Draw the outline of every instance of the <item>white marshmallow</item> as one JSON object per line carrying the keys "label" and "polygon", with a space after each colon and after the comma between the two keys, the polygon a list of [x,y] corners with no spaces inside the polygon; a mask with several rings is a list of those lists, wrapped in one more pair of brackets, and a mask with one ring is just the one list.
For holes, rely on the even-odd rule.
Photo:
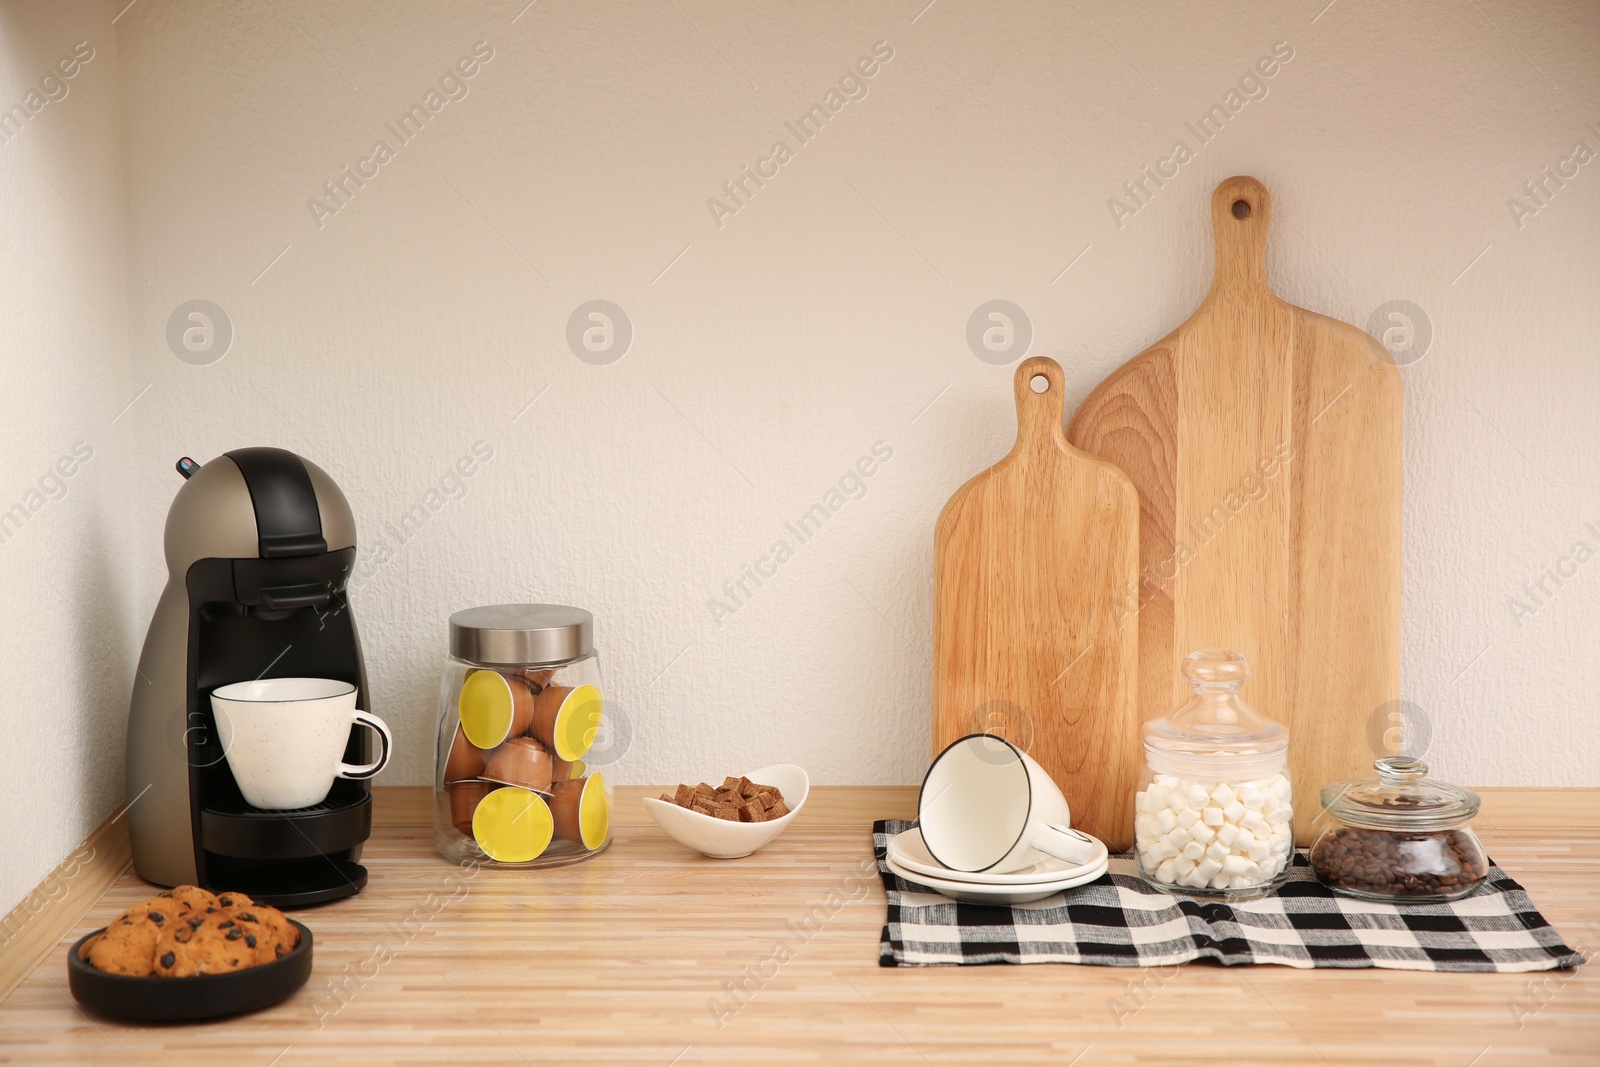
{"label": "white marshmallow", "polygon": [[1142,868],[1164,883],[1199,888],[1250,888],[1271,879],[1292,860],[1292,789],[1285,774],[1238,782],[1159,774],[1136,797],[1135,831]]}
{"label": "white marshmallow", "polygon": [[1175,849],[1163,839],[1156,839],[1145,853],[1147,867],[1161,863],[1178,855],[1178,850]]}

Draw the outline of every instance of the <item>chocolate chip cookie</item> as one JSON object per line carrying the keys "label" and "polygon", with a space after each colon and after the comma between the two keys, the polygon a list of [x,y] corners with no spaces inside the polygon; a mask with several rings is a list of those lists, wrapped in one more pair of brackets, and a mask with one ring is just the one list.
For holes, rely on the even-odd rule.
{"label": "chocolate chip cookie", "polygon": [[162,977],[189,977],[194,975],[227,973],[253,966],[256,961],[257,946],[250,943],[257,939],[235,919],[220,911],[216,914],[200,917],[197,924],[186,922],[175,924],[158,939],[153,950],[155,974]]}
{"label": "chocolate chip cookie", "polygon": [[163,933],[163,928],[147,918],[119,916],[93,944],[89,951],[88,961],[97,969],[107,973],[132,976],[149,976],[152,972],[156,945]]}

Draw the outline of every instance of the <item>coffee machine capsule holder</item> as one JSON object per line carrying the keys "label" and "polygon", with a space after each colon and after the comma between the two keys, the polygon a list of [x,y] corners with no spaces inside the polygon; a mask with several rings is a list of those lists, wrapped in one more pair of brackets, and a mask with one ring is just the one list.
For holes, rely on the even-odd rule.
{"label": "coffee machine capsule holder", "polygon": [[[359,856],[372,827],[370,783],[339,778],[323,803],[295,811],[266,811],[246,804],[228,766],[210,705],[210,693],[223,684],[266,677],[317,677],[343,680],[358,686],[358,707],[370,707],[361,649],[346,589],[357,554],[353,514],[342,492],[320,467],[284,449],[259,447],[234,450],[202,466],[186,458],[177,467],[186,479],[169,510],[164,539],[169,578],[152,619],[135,678],[127,732],[127,816],[135,866],[141,878],[163,886],[185,884],[243,892],[265,903],[293,908],[357,894],[368,878]],[[344,758],[352,763],[368,761],[368,731],[353,730]]]}

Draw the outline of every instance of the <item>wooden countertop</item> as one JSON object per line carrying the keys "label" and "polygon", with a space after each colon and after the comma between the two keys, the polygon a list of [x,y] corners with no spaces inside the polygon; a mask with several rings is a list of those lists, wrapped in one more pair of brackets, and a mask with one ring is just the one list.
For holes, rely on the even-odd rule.
{"label": "wooden countertop", "polygon": [[[152,891],[125,869],[104,894],[69,893],[77,919],[0,1005],[0,1063],[297,1067],[301,1065],[618,1063],[652,1065],[792,1063],[1319,1064],[1436,1064],[1442,1067],[1600,1064],[1600,978],[1595,967],[1512,976],[1187,965],[1163,982],[1138,970],[1052,965],[880,969],[876,961],[885,895],[870,866],[870,820],[913,814],[913,788],[816,788],[800,818],[770,847],[741,861],[709,861],[666,838],[643,812],[638,788],[619,789],[614,845],[592,861],[550,871],[484,871],[464,882],[432,849],[429,792],[413,788],[377,789],[376,828],[364,856],[372,881],[358,898],[296,914],[317,933],[311,982],[286,1003],[255,1016],[176,1028],[127,1026],[83,1015],[66,994],[64,954],[69,943]],[[1545,915],[1579,948],[1600,949],[1600,790],[1485,790],[1484,814],[1475,824],[1495,860],[1526,886]],[[1119,1020],[1111,1005],[1142,983],[1144,1007]],[[731,983],[747,984],[749,996],[730,997]]]}

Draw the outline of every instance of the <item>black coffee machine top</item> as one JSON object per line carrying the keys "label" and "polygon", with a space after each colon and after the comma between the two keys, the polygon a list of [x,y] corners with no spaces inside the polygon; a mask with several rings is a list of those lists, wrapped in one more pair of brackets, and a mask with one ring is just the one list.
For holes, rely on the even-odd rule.
{"label": "black coffee machine top", "polygon": [[[185,457],[177,466],[186,479],[171,505],[163,537],[169,577],[151,622],[136,675],[127,731],[127,815],[136,870],[142,878],[160,885],[196,884],[214,890],[236,890],[280,907],[313,904],[356,894],[368,876],[357,860],[372,825],[368,782],[340,778],[325,801],[315,807],[286,812],[255,809],[245,803],[225,759],[210,704],[212,690],[232,682],[279,676],[341,679],[358,686],[358,707],[369,708],[363,659],[346,588],[357,554],[353,515],[344,496],[322,468],[287,450],[256,446],[230,452],[202,466]],[[368,731],[355,730],[344,759],[367,762]]]}

